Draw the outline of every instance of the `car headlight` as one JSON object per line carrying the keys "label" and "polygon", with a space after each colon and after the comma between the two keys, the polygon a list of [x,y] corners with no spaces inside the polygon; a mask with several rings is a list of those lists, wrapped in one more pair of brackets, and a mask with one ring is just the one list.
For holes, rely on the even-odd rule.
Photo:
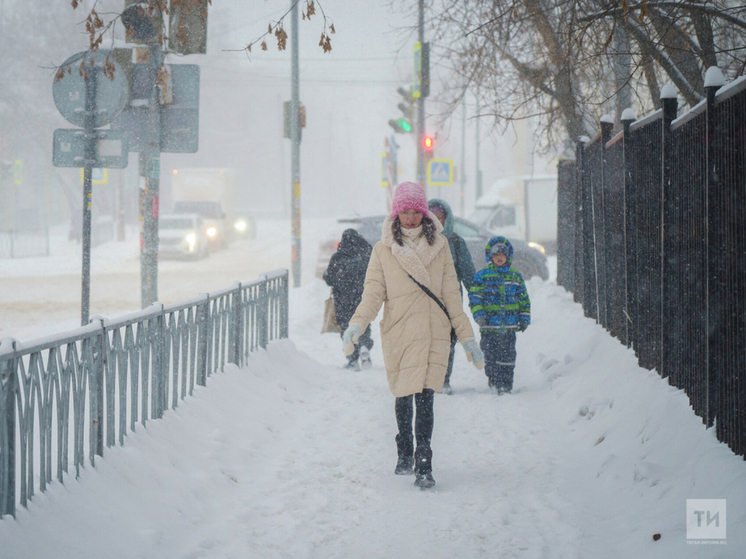
{"label": "car headlight", "polygon": [[197,237],[196,239],[196,233],[188,233],[185,238],[185,239],[188,244],[189,251],[192,252],[195,250]]}
{"label": "car headlight", "polygon": [[546,250],[544,246],[538,243],[531,241],[533,242],[528,242],[528,246],[534,249],[539,251],[540,253],[545,254]]}
{"label": "car headlight", "polygon": [[234,227],[238,232],[242,233],[246,231],[248,226],[248,224],[246,220],[242,219],[235,221]]}
{"label": "car headlight", "polygon": [[217,233],[217,229],[214,227],[208,227],[206,231],[207,236],[213,238],[211,237],[215,237]]}

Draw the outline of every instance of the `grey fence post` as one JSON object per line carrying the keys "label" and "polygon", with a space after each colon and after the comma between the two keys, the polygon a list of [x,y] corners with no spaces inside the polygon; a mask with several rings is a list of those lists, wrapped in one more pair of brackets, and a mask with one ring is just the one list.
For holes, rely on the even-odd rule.
{"label": "grey fence post", "polygon": [[209,319],[209,294],[204,294],[206,298],[205,302],[199,307],[197,351],[197,366],[196,368],[197,384],[201,386],[206,386],[207,368],[207,351]]}
{"label": "grey fence post", "polygon": [[257,309],[258,343],[259,347],[266,348],[269,336],[269,310],[268,279],[266,275],[260,275],[261,283],[259,286],[259,292]]}
{"label": "grey fence post", "polygon": [[286,271],[285,275],[282,279],[282,289],[281,312],[280,338],[289,338],[289,277]]}
{"label": "grey fence post", "polygon": [[239,366],[243,366],[241,346],[242,348],[243,331],[242,327],[243,307],[242,286],[239,281],[235,291],[231,296],[231,320],[232,324],[230,330],[230,349],[229,353],[233,363]]}
{"label": "grey fence post", "polygon": [[95,444],[91,450],[91,464],[94,465],[94,455],[103,456],[104,440],[104,358],[103,356],[104,344],[103,336],[105,335],[103,321],[99,319],[101,330],[91,340],[92,346],[91,350],[93,359],[91,374],[91,378],[96,386],[91,388],[95,391],[95,402],[91,402],[91,423],[90,427],[91,433],[91,442]]}
{"label": "grey fence post", "polygon": [[[16,393],[15,359],[0,359],[0,515],[15,515],[16,488],[15,477],[15,443],[16,421]],[[15,340],[6,339],[5,344],[10,343],[10,349],[14,352],[16,345]]]}

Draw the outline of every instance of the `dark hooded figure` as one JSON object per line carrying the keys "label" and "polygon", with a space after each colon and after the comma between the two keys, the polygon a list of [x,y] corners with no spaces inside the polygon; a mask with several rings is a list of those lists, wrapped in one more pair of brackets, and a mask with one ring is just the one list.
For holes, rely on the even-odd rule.
{"label": "dark hooded figure", "polygon": [[[342,333],[347,329],[349,322],[362,298],[366,273],[372,249],[371,245],[354,229],[350,228],[344,231],[336,253],[331,257],[329,265],[323,276],[324,281],[331,287],[334,300],[337,321]],[[373,347],[370,325],[360,337],[353,353],[348,356],[348,363],[345,367],[352,370],[360,370],[361,364],[363,368],[369,368],[371,363],[369,350]]]}
{"label": "dark hooded figure", "polygon": [[[442,234],[447,238],[454,263],[461,292],[463,297],[462,283],[468,293],[471,287],[475,273],[474,265],[466,243],[454,230],[454,220],[450,206],[445,200],[437,199],[431,199],[428,203],[429,209],[443,224]],[[452,335],[450,353],[445,380],[442,391],[445,394],[451,394],[450,379],[452,373],[456,338]]]}

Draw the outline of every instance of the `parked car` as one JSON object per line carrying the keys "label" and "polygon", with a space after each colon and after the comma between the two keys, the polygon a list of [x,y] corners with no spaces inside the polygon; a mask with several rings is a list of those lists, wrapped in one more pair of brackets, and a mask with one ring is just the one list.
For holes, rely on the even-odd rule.
{"label": "parked car", "polygon": [[[349,227],[356,229],[372,246],[380,240],[382,228],[386,215],[348,218],[339,219],[340,228],[339,237],[325,240],[320,243],[316,272],[316,276],[320,278],[328,266],[330,258],[336,251],[343,230]],[[539,250],[531,247],[525,240],[510,239],[514,249],[513,267],[520,272],[526,280],[537,275],[546,281],[549,277],[549,273],[546,256]],[[486,264],[484,252],[488,241],[495,234],[480,226],[462,218],[454,216],[454,229],[466,242],[476,270],[482,269]]]}
{"label": "parked car", "polygon": [[159,217],[159,257],[166,258],[188,258],[197,259],[207,257],[209,253],[209,240],[203,222],[199,214],[164,214]]}

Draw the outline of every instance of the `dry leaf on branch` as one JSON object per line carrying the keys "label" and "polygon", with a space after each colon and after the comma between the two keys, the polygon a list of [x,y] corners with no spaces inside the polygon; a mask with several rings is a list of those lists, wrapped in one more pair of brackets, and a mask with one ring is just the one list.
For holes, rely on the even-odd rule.
{"label": "dry leaf on branch", "polygon": [[640,6],[640,13],[638,19],[638,23],[642,23],[647,15],[648,9],[647,4],[648,3],[644,0],[643,1]]}
{"label": "dry leaf on branch", "polygon": [[266,41],[262,41],[261,45],[261,49],[264,51],[266,51],[268,50],[267,46]]}
{"label": "dry leaf on branch", "polygon": [[287,34],[281,26],[277,26],[275,30],[275,36],[278,42],[278,50],[282,51],[286,49],[287,40],[288,36]]}

